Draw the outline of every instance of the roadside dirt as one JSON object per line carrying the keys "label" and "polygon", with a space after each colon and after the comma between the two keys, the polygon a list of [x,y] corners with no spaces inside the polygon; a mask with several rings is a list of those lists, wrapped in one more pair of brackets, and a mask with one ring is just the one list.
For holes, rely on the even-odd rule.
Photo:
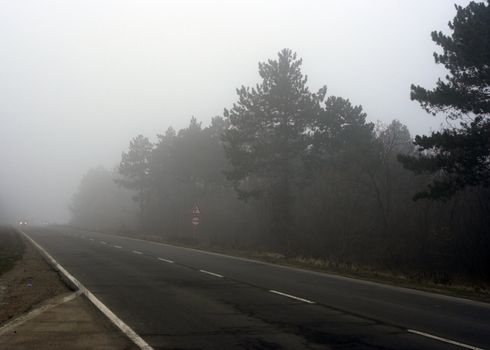
{"label": "roadside dirt", "polygon": [[[0,276],[0,326],[13,317],[26,312],[46,300],[71,290],[60,280],[58,273],[51,268],[36,249],[18,236],[24,247],[24,252],[21,259],[16,262],[13,268]],[[12,230],[7,228],[3,228],[0,235],[18,235]]]}
{"label": "roadside dirt", "polygon": [[22,258],[22,255],[24,251],[24,245],[22,241],[18,235],[14,233],[10,227],[0,226],[0,275],[9,270],[15,265],[15,262]]}

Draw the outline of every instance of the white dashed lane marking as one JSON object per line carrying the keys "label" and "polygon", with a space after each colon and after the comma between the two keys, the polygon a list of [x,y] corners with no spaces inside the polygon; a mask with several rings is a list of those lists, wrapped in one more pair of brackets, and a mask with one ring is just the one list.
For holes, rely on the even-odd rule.
{"label": "white dashed lane marking", "polygon": [[[423,332],[411,329],[407,329],[407,332],[421,336],[436,340],[467,349],[474,350],[484,350],[481,348],[449,339]],[[315,304],[315,302],[310,300],[299,297],[285,293],[275,290],[269,290],[269,292],[289,298],[295,300],[310,304]],[[199,272],[216,277],[221,278],[225,277],[222,275],[205,270],[199,270]],[[164,262],[173,264],[175,262],[166,258],[157,257],[158,260]],[[144,254],[140,251],[134,250],[132,252],[139,255]],[[122,249],[122,246],[118,245],[113,245],[114,248]],[[135,334],[131,336],[131,339],[139,337]],[[140,337],[142,343],[144,344],[142,348],[146,345],[150,349],[151,349],[146,343],[145,345],[143,341]],[[88,237],[81,235],[82,240]],[[101,244],[108,244],[104,241],[100,241]],[[88,238],[91,241],[94,241],[94,238]],[[134,342],[138,343],[139,339]],[[128,328],[125,324],[124,326]]]}
{"label": "white dashed lane marking", "polygon": [[298,297],[285,293],[280,292],[275,290],[269,290],[269,292],[280,295],[286,297],[303,302],[311,304],[315,304],[315,302],[311,301],[310,300]]}
{"label": "white dashed lane marking", "polygon": [[[419,331],[410,329],[407,329],[408,332],[414,334],[443,342],[457,346],[467,349],[474,350],[484,350],[478,347],[455,341]],[[275,290],[269,290],[269,292],[289,298],[295,300],[310,304],[315,304],[315,302],[307,299],[302,298]],[[198,270],[202,273],[210,275],[218,278],[222,278],[225,276],[205,270]],[[175,261],[159,257],[157,259],[164,262],[173,264]],[[139,255],[143,254],[141,251],[133,250],[132,252]],[[113,245],[114,248],[122,249],[122,246],[118,245]],[[100,241],[101,244],[108,244],[104,241]],[[95,240],[92,238],[87,238],[91,241]],[[85,236],[81,236],[81,238],[86,238]]]}
{"label": "white dashed lane marking", "polygon": [[484,349],[480,348],[448,339],[440,337],[430,334],[410,329],[406,330],[410,333],[416,334],[422,336],[433,339],[441,341],[446,343],[473,350],[482,350]]}
{"label": "white dashed lane marking", "polygon": [[205,274],[211,275],[217,277],[222,278],[225,277],[221,275],[216,273],[211,272],[204,270],[198,270],[201,272]]}

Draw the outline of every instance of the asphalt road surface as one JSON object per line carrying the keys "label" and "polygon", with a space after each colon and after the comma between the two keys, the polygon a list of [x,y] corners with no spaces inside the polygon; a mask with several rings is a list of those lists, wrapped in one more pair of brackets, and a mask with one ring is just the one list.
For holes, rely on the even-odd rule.
{"label": "asphalt road surface", "polygon": [[155,349],[452,349],[490,349],[490,304],[483,303],[309,271],[134,239],[57,226],[23,229],[26,233],[40,245],[121,319]]}

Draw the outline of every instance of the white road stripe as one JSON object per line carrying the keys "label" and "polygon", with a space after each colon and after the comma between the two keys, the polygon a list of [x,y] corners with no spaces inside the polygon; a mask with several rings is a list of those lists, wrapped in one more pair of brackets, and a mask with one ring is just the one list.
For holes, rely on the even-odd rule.
{"label": "white road stripe", "polygon": [[302,298],[298,297],[288,294],[284,293],[274,290],[269,290],[269,292],[283,296],[300,301],[311,304],[315,304],[315,302]]}
{"label": "white road stripe", "polygon": [[147,343],[135,332],[119,318],[93,294],[73,276],[39,245],[35,241],[22,231],[18,230],[38,249],[39,249],[49,262],[79,289],[97,308],[129,338],[142,350],[153,350],[153,348]]}
{"label": "white road stripe", "polygon": [[158,260],[163,261],[169,263],[174,263],[174,261],[158,257]]}
{"label": "white road stripe", "polygon": [[462,343],[452,340],[440,337],[430,334],[422,332],[416,330],[408,329],[407,331],[411,333],[426,337],[444,342],[454,345],[473,350],[484,350],[481,348]]}
{"label": "white road stripe", "polygon": [[144,254],[142,252],[135,250],[131,251],[136,254]]}
{"label": "white road stripe", "polygon": [[104,241],[100,241],[101,244],[106,244],[108,243]]}
{"label": "white road stripe", "polygon": [[116,245],[112,246],[119,249],[123,248],[121,247],[123,246]]}
{"label": "white road stripe", "polygon": [[94,241],[94,239],[93,238],[89,238],[89,240]]}
{"label": "white road stripe", "polygon": [[225,277],[223,276],[222,275],[211,272],[204,270],[199,270],[200,272],[210,275],[221,278]]}

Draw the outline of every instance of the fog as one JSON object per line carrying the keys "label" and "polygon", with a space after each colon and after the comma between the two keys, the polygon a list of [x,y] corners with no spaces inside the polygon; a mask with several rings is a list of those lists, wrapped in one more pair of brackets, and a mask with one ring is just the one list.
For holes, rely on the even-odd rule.
{"label": "fog", "polygon": [[448,30],[447,23],[455,15],[454,2],[464,5],[469,1],[436,0],[426,1],[282,1],[69,1],[2,1],[0,15],[0,160],[0,211],[16,220],[21,217],[34,221],[66,222],[69,218],[68,205],[85,171],[99,165],[112,169],[119,161],[131,138],[139,134],[147,135],[153,140],[170,126],[182,129],[193,115],[205,124],[236,101],[236,87],[258,83],[258,63],[274,57],[281,48],[290,48],[303,58],[303,70],[309,77],[309,85],[314,91],[326,83],[329,95],[340,95],[364,107],[370,121],[380,120],[387,123],[395,118],[408,126],[412,135],[431,132],[445,121],[442,117],[431,117],[409,98],[410,83],[431,87],[444,71],[434,64],[432,53],[436,48],[430,37],[431,30]]}

